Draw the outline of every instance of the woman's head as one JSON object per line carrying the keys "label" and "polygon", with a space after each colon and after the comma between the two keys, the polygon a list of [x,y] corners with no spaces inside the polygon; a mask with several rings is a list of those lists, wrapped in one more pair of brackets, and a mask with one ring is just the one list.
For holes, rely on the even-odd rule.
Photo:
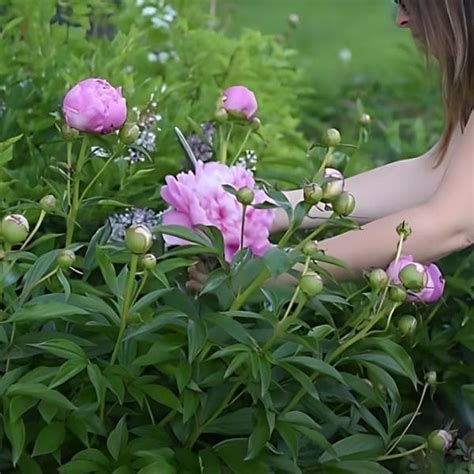
{"label": "woman's head", "polygon": [[465,126],[474,107],[474,0],[395,0],[398,5],[397,24],[401,27],[410,29],[414,38],[423,48],[427,54],[435,57],[439,63],[442,80],[442,89],[447,115],[446,129],[439,146],[440,158],[445,154],[454,128],[460,123],[461,127]]}

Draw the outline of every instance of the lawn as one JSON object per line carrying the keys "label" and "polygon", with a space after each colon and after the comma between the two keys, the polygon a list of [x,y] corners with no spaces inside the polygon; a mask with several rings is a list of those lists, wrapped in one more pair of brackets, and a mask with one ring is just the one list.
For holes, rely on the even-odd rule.
{"label": "lawn", "polygon": [[[281,34],[287,30],[287,17],[294,12],[300,16],[300,23],[288,40],[288,45],[301,53],[301,64],[320,86],[332,86],[340,83],[339,79],[350,73],[374,75],[388,81],[396,74],[402,62],[409,60],[412,53],[416,53],[409,33],[396,27],[394,5],[388,0],[223,0],[219,5],[219,12],[232,33],[237,33],[241,28],[248,27],[255,28],[270,34]],[[341,60],[341,51],[350,51],[352,59],[348,61]]]}

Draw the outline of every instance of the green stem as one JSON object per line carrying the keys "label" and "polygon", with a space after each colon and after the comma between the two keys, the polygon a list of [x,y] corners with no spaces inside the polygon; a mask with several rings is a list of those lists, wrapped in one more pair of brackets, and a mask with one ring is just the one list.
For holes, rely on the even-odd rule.
{"label": "green stem", "polygon": [[20,251],[24,250],[26,247],[31,241],[39,229],[46,215],[46,212],[42,209],[41,212],[37,222],[34,228],[20,248]]}
{"label": "green stem", "polygon": [[234,302],[230,308],[230,311],[235,311],[239,309],[256,290],[260,288],[263,283],[271,276],[270,270],[264,269],[248,287],[245,291],[238,295]]}
{"label": "green stem", "polygon": [[246,215],[247,205],[243,205],[242,208],[241,230],[240,237],[240,250],[242,251],[244,248],[244,237],[245,223]]}
{"label": "green stem", "polygon": [[[13,322],[12,327],[12,331],[9,343],[8,350],[9,352],[10,350],[10,349],[13,345],[14,338],[16,330],[16,322]],[[6,363],[5,373],[9,371],[10,363],[10,356],[9,354]]]}
{"label": "green stem", "polygon": [[89,143],[88,135],[84,135],[76,167],[74,178],[74,186],[71,206],[68,214],[67,223],[66,242],[65,246],[67,247],[71,245],[73,240],[74,229],[76,224],[76,220],[79,207],[79,200],[81,172],[87,157],[87,150]]}
{"label": "green stem", "polygon": [[410,421],[401,434],[395,441],[385,454],[384,457],[388,456],[397,446],[401,440],[405,435],[406,434],[413,423],[415,419],[418,415],[419,413],[429,385],[428,383],[425,383],[419,402],[415,411]]}
{"label": "green stem", "polygon": [[96,182],[115,157],[115,154],[112,154],[108,159],[103,166],[90,182],[84,190],[79,199],[79,201],[78,205],[80,206],[81,203],[85,197],[88,192]]}
{"label": "green stem", "polygon": [[120,324],[119,332],[116,341],[112,355],[110,360],[109,365],[114,365],[123,337],[127,324],[129,310],[130,310],[132,299],[133,301],[133,290],[135,282],[135,278],[137,270],[138,260],[138,255],[132,254],[130,263],[130,267],[125,295],[122,306]]}
{"label": "green stem", "polygon": [[278,244],[278,248],[281,249],[283,249],[286,245],[293,233],[295,229],[293,223],[291,223],[286,231],[280,240]]}
{"label": "green stem", "polygon": [[177,410],[172,410],[174,411],[170,411],[158,424],[159,427],[163,427],[167,425],[177,414],[178,413]]}
{"label": "green stem", "polygon": [[220,127],[220,140],[219,161],[226,165],[227,161],[228,146],[233,129],[234,125],[232,123],[227,134],[226,138],[224,140],[224,133],[223,126]]}
{"label": "green stem", "polygon": [[327,165],[327,163],[331,157],[333,153],[334,149],[334,147],[328,147],[328,149],[324,157],[320,167],[318,170],[317,174],[322,174],[324,171]]}
{"label": "green stem", "polygon": [[72,148],[73,144],[70,140],[67,143],[67,196],[67,204],[69,209],[71,206],[71,181],[72,159]]}
{"label": "green stem", "polygon": [[378,458],[375,460],[378,462],[390,460],[404,457],[415,453],[426,448],[427,447],[427,443],[426,442],[421,445],[417,447],[410,450],[395,454],[391,455],[385,455]]}
{"label": "green stem", "polygon": [[252,128],[249,128],[243,141],[238,151],[232,160],[230,164],[230,166],[233,166],[240,156],[251,135],[253,131]]}
{"label": "green stem", "polygon": [[320,233],[328,227],[328,225],[326,224],[322,224],[316,229],[308,235],[308,236],[295,246],[295,250],[299,250],[308,242],[315,239]]}

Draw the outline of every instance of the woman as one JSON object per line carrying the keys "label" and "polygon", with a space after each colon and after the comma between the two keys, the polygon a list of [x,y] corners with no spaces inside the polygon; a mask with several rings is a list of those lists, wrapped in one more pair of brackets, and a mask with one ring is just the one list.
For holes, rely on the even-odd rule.
{"label": "woman", "polygon": [[[440,67],[446,118],[446,125],[440,141],[422,156],[392,163],[347,179],[344,189],[355,196],[356,206],[351,217],[362,225],[361,230],[354,230],[319,242],[317,246],[328,254],[347,263],[348,270],[331,265],[326,266],[339,281],[361,277],[364,271],[373,267],[385,268],[394,257],[398,239],[396,227],[405,220],[413,231],[404,244],[403,253],[413,255],[416,261],[423,263],[433,262],[448,254],[468,247],[474,240],[474,116],[472,112],[474,107],[474,0],[398,0],[397,25],[410,30],[414,38],[428,54],[435,57]],[[308,228],[322,223],[331,214],[314,208],[302,226]],[[189,288],[198,288],[204,279],[198,268],[191,266]],[[272,231],[283,231],[288,225],[286,214],[279,209]],[[302,189],[285,193],[293,205],[302,200]]]}

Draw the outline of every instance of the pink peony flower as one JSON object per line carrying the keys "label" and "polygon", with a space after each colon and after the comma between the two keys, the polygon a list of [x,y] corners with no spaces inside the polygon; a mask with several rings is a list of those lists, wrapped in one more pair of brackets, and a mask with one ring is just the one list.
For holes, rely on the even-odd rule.
{"label": "pink peony flower", "polygon": [[[252,174],[242,165],[229,167],[221,163],[211,162],[205,163],[198,161],[195,172],[182,172],[175,177],[169,176],[165,177],[166,185],[161,188],[161,196],[172,208],[163,215],[163,225],[181,225],[196,230],[196,225],[200,224],[216,226],[222,233],[224,240],[226,261],[230,261],[240,247],[242,212],[242,206],[234,196],[224,190],[222,186],[226,184],[238,189],[247,186],[255,192],[254,204],[262,203],[267,199],[264,192],[255,188],[255,184]],[[271,246],[268,239],[269,233],[274,217],[274,209],[256,209],[249,206],[246,211],[244,233],[244,247],[250,249],[257,256],[263,255]],[[187,241],[172,236],[164,235],[165,241],[170,245],[189,245]]]}
{"label": "pink peony flower", "polygon": [[63,104],[63,112],[67,123],[70,127],[84,132],[102,134],[106,134],[121,128],[126,121],[127,113],[126,101],[122,96],[121,88],[114,88],[106,80],[90,78],[82,81],[69,90],[64,99]]}
{"label": "pink peony flower", "polygon": [[255,115],[258,109],[257,101],[254,93],[244,86],[233,86],[224,91],[222,99],[224,109],[230,112],[236,112],[244,115],[250,121]]}
{"label": "pink peony flower", "polygon": [[419,292],[407,291],[407,300],[410,302],[417,302],[434,303],[441,297],[444,291],[445,282],[439,269],[435,264],[423,265],[415,262],[413,256],[409,255],[410,256],[401,256],[397,263],[393,262],[387,267],[387,273],[392,283],[400,284],[399,273],[407,264],[414,264],[427,273],[427,282],[425,287]]}

